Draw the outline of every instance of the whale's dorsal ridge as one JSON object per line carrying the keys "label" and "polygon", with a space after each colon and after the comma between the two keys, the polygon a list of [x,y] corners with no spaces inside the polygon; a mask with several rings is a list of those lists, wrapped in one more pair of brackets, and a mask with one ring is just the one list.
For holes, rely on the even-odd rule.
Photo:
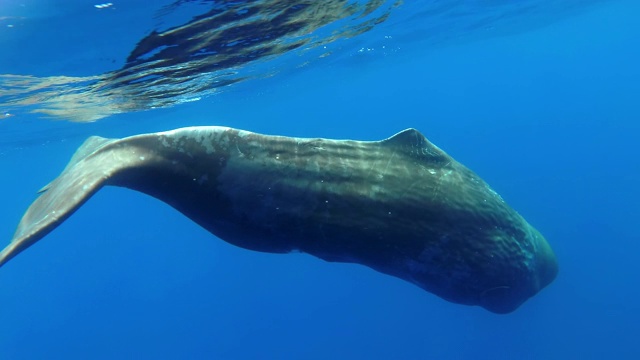
{"label": "whale's dorsal ridge", "polygon": [[399,147],[401,148],[410,149],[408,148],[414,149],[416,148],[421,149],[438,148],[430,142],[422,133],[417,130],[413,128],[409,128],[399,132],[392,136],[387,139],[380,141],[387,146]]}
{"label": "whale's dorsal ridge", "polygon": [[419,131],[413,128],[408,128],[386,139],[381,141],[382,145],[401,149],[409,155],[427,159],[431,161],[446,162],[451,161],[451,157],[438,147],[432,143]]}
{"label": "whale's dorsal ridge", "polygon": [[381,141],[385,144],[392,145],[398,145],[405,146],[409,145],[413,146],[418,145],[424,142],[428,142],[425,136],[417,130],[413,128],[409,128],[394,134],[393,136]]}

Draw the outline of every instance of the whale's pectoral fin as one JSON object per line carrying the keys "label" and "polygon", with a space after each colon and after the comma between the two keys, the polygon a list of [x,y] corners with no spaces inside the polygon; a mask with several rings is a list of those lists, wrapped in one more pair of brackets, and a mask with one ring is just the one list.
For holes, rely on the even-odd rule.
{"label": "whale's pectoral fin", "polygon": [[115,169],[110,161],[106,161],[105,156],[109,156],[108,151],[105,155],[99,151],[102,147],[117,140],[108,139],[97,137],[91,137],[78,149],[63,172],[53,181],[40,190],[41,195],[33,202],[21,220],[10,244],[0,254],[0,266],[42,238],[54,229],[67,218],[96,192],[100,189]]}

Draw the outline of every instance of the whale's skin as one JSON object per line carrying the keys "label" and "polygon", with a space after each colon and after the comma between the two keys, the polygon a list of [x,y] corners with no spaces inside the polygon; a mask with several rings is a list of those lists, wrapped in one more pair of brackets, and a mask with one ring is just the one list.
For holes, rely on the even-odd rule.
{"label": "whale's skin", "polygon": [[265,135],[224,127],[211,126],[185,128],[118,139],[90,138],[80,147],[60,176],[44,188],[22,218],[11,243],[0,254],[0,266],[53,230],[104,185],[121,186],[142,192],[164,201],[224,241],[248,249],[271,253],[304,252],[328,261],[357,263],[410,282],[451,302],[481,306],[495,313],[510,313],[553,280],[558,270],[555,256],[546,240],[477,175],[431,143],[418,131],[410,128],[382,141],[312,139]]}

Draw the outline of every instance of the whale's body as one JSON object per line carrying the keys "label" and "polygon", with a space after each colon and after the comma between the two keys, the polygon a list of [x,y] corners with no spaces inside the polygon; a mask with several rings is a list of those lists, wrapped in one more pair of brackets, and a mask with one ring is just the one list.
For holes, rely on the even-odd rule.
{"label": "whale's body", "polygon": [[167,203],[221,239],[243,248],[274,253],[301,251],[329,261],[360,263],[381,272],[407,280],[449,301],[480,306],[497,313],[511,312],[553,280],[557,272],[556,259],[546,240],[479,177],[432,144],[415,129],[406,130],[386,140],[370,142],[268,136],[224,127],[191,127],[165,132],[148,134],[119,139],[89,138],[78,150],[60,176],[47,186],[22,218],[11,244],[0,253],[0,266],[54,229],[104,185],[122,186],[148,194]]}

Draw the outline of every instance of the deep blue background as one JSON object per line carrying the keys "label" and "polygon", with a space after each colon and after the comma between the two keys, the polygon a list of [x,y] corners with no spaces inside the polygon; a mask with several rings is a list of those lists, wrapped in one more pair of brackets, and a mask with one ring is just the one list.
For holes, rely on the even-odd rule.
{"label": "deep blue background", "polygon": [[[559,258],[560,272],[557,280],[511,315],[495,315],[479,308],[450,304],[410,284],[357,265],[327,263],[303,254],[271,255],[242,250],[221,242],[160,201],[125,189],[105,188],[51,235],[0,269],[0,359],[158,359],[162,358],[245,359],[266,358],[441,359],[639,359],[640,309],[639,266],[640,170],[640,24],[637,20],[640,6],[636,1],[619,1],[526,33],[435,48],[416,45],[389,56],[323,64],[285,76],[243,84],[225,94],[171,109],[117,116],[95,124],[67,126],[84,127],[80,136],[60,136],[0,149],[0,238],[8,240],[36,191],[59,173],[85,135],[121,136],[191,125],[224,125],[272,134],[377,140],[410,126],[420,129],[429,139],[475,171],[548,238]],[[43,122],[24,122],[36,132]],[[8,120],[0,124],[0,132],[9,130]]]}

